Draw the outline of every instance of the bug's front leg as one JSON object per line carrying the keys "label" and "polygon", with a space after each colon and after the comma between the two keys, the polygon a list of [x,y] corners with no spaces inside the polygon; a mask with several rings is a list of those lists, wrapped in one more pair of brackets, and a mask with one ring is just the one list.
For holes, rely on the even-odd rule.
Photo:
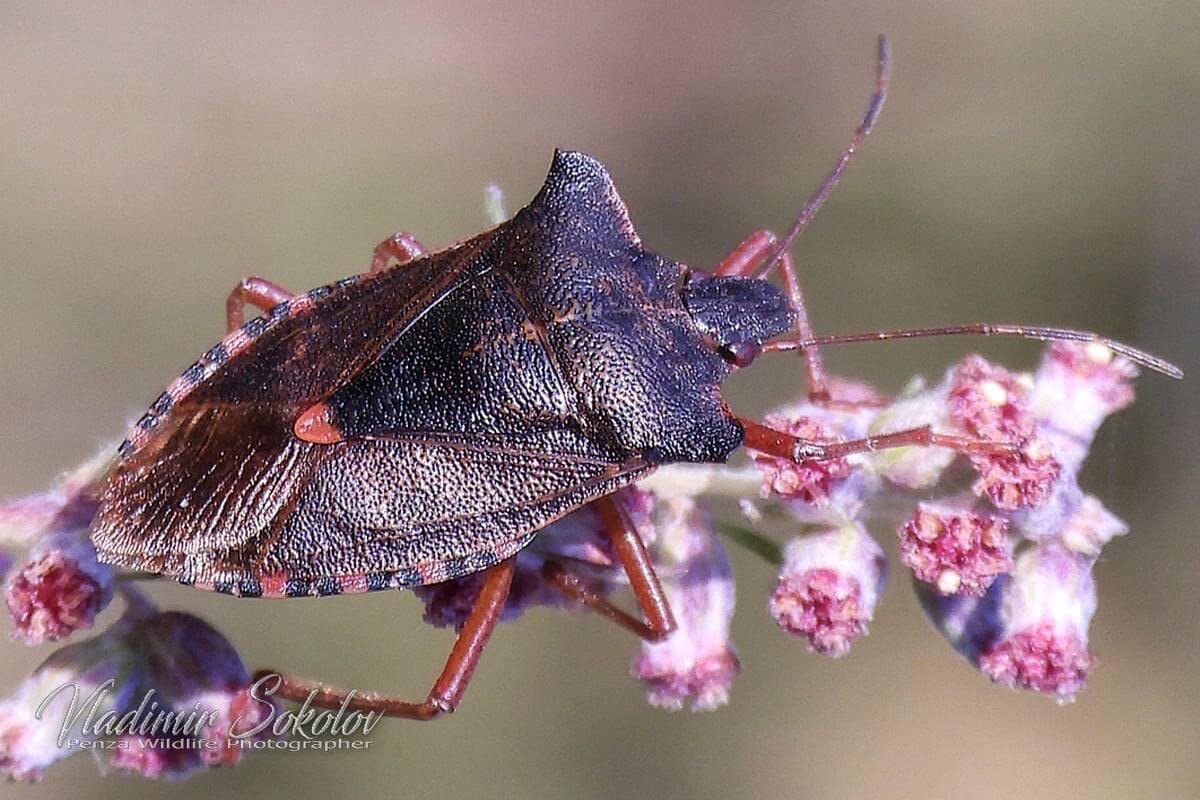
{"label": "bug's front leg", "polygon": [[558,562],[548,561],[543,567],[543,577],[553,586],[565,595],[646,640],[657,641],[665,638],[676,629],[676,623],[668,601],[638,531],[619,504],[609,496],[595,501],[614,552],[626,572],[639,607],[645,619],[638,619],[614,605],[580,578]]}
{"label": "bug's front leg", "polygon": [[514,557],[486,570],[482,587],[456,640],[444,667],[425,700],[421,702],[411,702],[392,697],[373,694],[360,694],[269,670],[261,670],[255,674],[255,680],[268,679],[264,687],[279,697],[297,702],[309,701],[312,706],[334,710],[344,707],[350,710],[379,713],[389,716],[425,721],[453,711],[461,701],[486,644],[500,617],[509,593],[516,564]]}
{"label": "bug's front leg", "polygon": [[[768,230],[758,230],[746,237],[715,269],[714,273],[719,276],[766,277],[766,273],[756,274],[765,260],[777,252],[778,241],[776,236]],[[788,299],[796,317],[796,332],[801,339],[813,338],[812,329],[799,281],[790,255],[786,250],[777,257],[784,278]],[[817,346],[801,350],[806,362],[808,398],[815,402],[827,401],[830,397],[823,362]]]}
{"label": "bug's front leg", "polygon": [[967,454],[995,455],[1019,452],[1020,444],[977,439],[934,432],[930,426],[926,426],[838,442],[820,442],[797,437],[745,418],[737,418],[744,430],[744,446],[762,453],[796,462],[828,460],[853,454],[907,446],[941,447]]}

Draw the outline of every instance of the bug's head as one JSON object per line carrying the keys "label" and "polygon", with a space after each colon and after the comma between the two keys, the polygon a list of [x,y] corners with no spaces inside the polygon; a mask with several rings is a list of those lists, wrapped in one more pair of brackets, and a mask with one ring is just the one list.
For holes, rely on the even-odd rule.
{"label": "bug's head", "polygon": [[740,367],[750,363],[760,352],[760,347],[765,341],[793,329],[794,313],[782,291],[762,279],[728,276],[712,276],[699,271],[688,271],[681,291],[683,302],[691,319],[702,334],[727,361]]}

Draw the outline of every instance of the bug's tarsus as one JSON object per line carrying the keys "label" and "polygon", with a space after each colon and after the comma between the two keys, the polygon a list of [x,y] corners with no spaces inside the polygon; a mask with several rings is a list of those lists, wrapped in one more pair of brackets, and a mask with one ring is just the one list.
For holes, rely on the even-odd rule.
{"label": "bug's tarsus", "polygon": [[413,235],[403,232],[398,232],[379,243],[374,249],[370,268],[367,274],[374,274],[385,270],[393,258],[399,266],[427,254],[427,250]]}
{"label": "bug's tarsus", "polygon": [[618,607],[593,588],[582,578],[557,561],[549,560],[543,565],[542,576],[547,583],[565,596],[645,640],[656,641],[666,637],[670,632],[653,628],[649,624]]}
{"label": "bug's tarsus", "polygon": [[619,608],[589,586],[585,581],[558,562],[548,561],[543,565],[542,575],[551,585],[566,596],[648,641],[659,641],[670,635],[676,628],[674,617],[640,535],[624,510],[610,495],[594,502],[594,506],[600,514],[615,554],[627,573],[634,594],[644,619],[639,619]]}
{"label": "bug's tarsus", "polygon": [[797,462],[828,460],[859,453],[910,446],[947,448],[964,454],[1011,454],[1019,451],[1020,444],[976,439],[934,432],[930,426],[925,426],[850,440],[833,442],[814,441],[790,435],[749,419],[738,418],[745,432],[744,445],[761,453]]}
{"label": "bug's tarsus", "polygon": [[1176,379],[1181,379],[1184,373],[1179,367],[1159,357],[1119,341],[1101,336],[1093,332],[1049,326],[1000,323],[967,323],[941,326],[888,330],[880,330],[850,334],[806,337],[785,337],[765,343],[762,347],[763,352],[780,352],[794,350],[805,350],[825,345],[958,335],[1011,336],[1042,341],[1070,341],[1087,343],[1092,342],[1105,346],[1112,352],[1146,368]]}
{"label": "bug's tarsus", "polygon": [[243,279],[229,294],[226,303],[226,314],[227,332],[231,333],[241,327],[245,320],[244,310],[246,305],[252,305],[265,312],[273,307],[294,297],[293,293],[273,282],[260,277],[252,276]]}
{"label": "bug's tarsus", "polygon": [[516,563],[515,558],[510,558],[486,570],[481,589],[455,642],[444,668],[424,701],[413,702],[387,696],[355,693],[316,682],[268,670],[259,670],[254,677],[255,681],[274,676],[274,682],[265,686],[268,691],[274,689],[274,696],[296,702],[308,701],[312,706],[334,710],[344,707],[348,710],[379,713],[387,716],[426,721],[454,711],[464,694],[485,646],[503,611],[510,590]]}
{"label": "bug's tarsus", "polygon": [[774,254],[765,261],[758,274],[759,278],[769,273],[816,214],[853,159],[854,155],[873,126],[884,103],[891,70],[891,49],[886,36],[881,35],[878,40],[878,54],[876,88],[868,104],[867,110],[836,164],[804,207],[775,249]]}

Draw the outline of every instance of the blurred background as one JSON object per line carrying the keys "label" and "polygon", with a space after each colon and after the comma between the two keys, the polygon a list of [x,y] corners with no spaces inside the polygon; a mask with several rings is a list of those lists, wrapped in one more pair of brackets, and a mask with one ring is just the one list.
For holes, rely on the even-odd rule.
{"label": "blurred background", "polygon": [[[709,715],[652,710],[626,669],[636,643],[599,619],[541,611],[497,632],[460,712],[431,726],[385,721],[365,754],[262,754],[171,788],[172,797],[283,796],[759,797],[1182,797],[1200,794],[1200,584],[1193,502],[1200,469],[1197,320],[1200,291],[1200,12],[1194,2],[822,3],[626,3],[406,3],[374,7],[124,4],[88,8],[7,1],[0,9],[0,364],[0,497],[30,493],[119,434],[175,374],[221,335],[225,294],[242,275],[255,272],[298,290],[363,270],[375,242],[401,228],[438,247],[483,228],[483,186],[498,182],[514,210],[537,191],[555,145],[587,150],[608,164],[647,246],[697,266],[711,264],[754,227],[785,228],[847,140],[871,89],[875,35],[891,35],[896,67],[889,102],[860,159],[795,250],[818,332],[970,320],[1039,321],[1097,329],[1172,357],[1193,375],[1184,384],[1144,375],[1138,403],[1103,428],[1087,470],[1087,485],[1133,527],[1097,567],[1101,604],[1091,635],[1100,663],[1075,706],[996,688],[958,659],[924,620],[899,569],[868,637],[838,663],[810,654],[778,631],[764,610],[773,570],[735,551],[741,608],[733,631],[745,666],[729,707]],[[451,636],[422,626],[414,597],[390,594],[289,602],[249,602],[156,584],[157,600],[210,618],[254,665],[278,665],[352,686],[422,695],[442,662]],[[958,340],[853,347],[827,353],[835,369],[894,390],[914,373],[934,375],[971,348],[1016,367],[1032,366],[1039,348],[1029,343]],[[56,765],[39,787],[0,786],[2,797],[152,797],[167,789],[130,777],[98,778],[86,755]],[[800,375],[775,363],[739,375],[728,391],[737,408],[756,413],[797,393]],[[11,644],[0,650],[0,684],[6,692],[50,651]]]}

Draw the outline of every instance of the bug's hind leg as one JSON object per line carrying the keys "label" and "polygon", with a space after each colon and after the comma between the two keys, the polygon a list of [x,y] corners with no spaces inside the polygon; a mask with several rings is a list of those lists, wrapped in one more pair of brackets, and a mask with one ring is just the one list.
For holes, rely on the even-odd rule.
{"label": "bug's hind leg", "polygon": [[462,698],[487,642],[499,619],[509,593],[515,568],[515,558],[511,558],[486,570],[482,587],[454,644],[445,666],[424,701],[412,702],[375,694],[360,694],[269,670],[261,670],[255,674],[255,680],[268,679],[263,688],[278,697],[302,703],[311,697],[310,705],[328,709],[344,708],[365,712],[375,712],[390,716],[425,721],[455,710]]}
{"label": "bug's hind leg", "polygon": [[259,277],[252,276],[244,279],[230,292],[226,302],[227,332],[233,332],[245,322],[244,309],[246,305],[252,305],[265,312],[278,304],[293,298],[294,294],[273,282]]}
{"label": "bug's hind leg", "polygon": [[543,577],[553,586],[565,595],[646,640],[657,641],[665,638],[676,629],[676,623],[667,599],[639,534],[621,506],[609,496],[595,501],[615,554],[627,573],[639,607],[645,619],[639,619],[617,607],[593,589],[582,579],[557,562],[547,561],[543,568]]}
{"label": "bug's hind leg", "polygon": [[[718,265],[714,272],[719,276],[767,277],[765,272],[758,274],[759,269],[767,258],[776,255],[778,244],[777,237],[768,230],[759,230],[749,235]],[[803,295],[792,258],[786,250],[778,254],[777,261],[784,276],[786,292],[796,318],[796,332],[801,340],[812,338],[813,334]],[[826,375],[818,348],[810,347],[801,350],[806,362],[807,380],[807,393],[810,400],[820,402],[829,400]]]}
{"label": "bug's hind leg", "polygon": [[392,258],[400,265],[425,255],[428,251],[417,239],[410,234],[402,232],[397,232],[377,245],[374,250],[368,274],[374,274],[387,269]]}

